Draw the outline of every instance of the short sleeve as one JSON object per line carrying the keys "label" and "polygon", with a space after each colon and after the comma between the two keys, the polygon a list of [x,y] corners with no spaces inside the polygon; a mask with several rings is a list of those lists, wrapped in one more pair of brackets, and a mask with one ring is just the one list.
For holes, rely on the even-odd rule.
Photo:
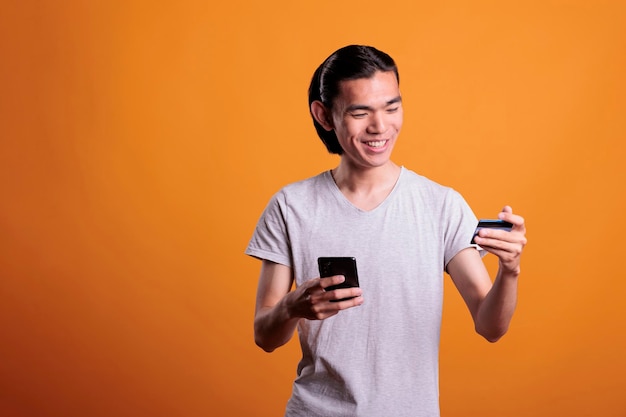
{"label": "short sleeve", "polygon": [[273,196],[261,216],[258,222],[255,230],[245,252],[248,255],[264,260],[268,260],[277,263],[292,267],[291,252],[286,220],[287,212],[284,195],[281,191]]}
{"label": "short sleeve", "polygon": [[447,268],[448,262],[457,254],[464,249],[472,247],[477,248],[477,245],[470,243],[478,220],[465,200],[457,191],[450,189],[448,195],[446,196],[444,208],[445,218],[444,245],[445,243],[444,256],[444,267]]}

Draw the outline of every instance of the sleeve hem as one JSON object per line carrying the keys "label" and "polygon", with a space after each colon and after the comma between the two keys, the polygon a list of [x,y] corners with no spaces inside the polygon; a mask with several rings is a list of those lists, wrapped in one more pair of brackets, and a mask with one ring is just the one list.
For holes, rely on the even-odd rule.
{"label": "sleeve hem", "polygon": [[292,266],[291,262],[289,258],[282,255],[256,248],[248,248],[245,252],[245,254],[261,260],[265,260],[284,265],[291,268]]}

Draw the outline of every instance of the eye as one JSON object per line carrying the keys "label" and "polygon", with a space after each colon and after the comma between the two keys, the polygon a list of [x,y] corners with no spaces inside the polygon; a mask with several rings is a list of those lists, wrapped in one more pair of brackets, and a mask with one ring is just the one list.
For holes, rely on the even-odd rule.
{"label": "eye", "polygon": [[367,113],[351,113],[351,116],[358,119],[365,118],[367,115]]}
{"label": "eye", "polygon": [[399,106],[395,106],[397,107],[388,108],[387,111],[389,113],[394,113],[398,111],[399,110]]}

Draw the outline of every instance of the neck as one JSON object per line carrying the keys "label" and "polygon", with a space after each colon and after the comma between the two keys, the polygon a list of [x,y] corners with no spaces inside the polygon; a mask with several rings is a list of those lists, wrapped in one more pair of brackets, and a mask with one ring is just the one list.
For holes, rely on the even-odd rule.
{"label": "neck", "polygon": [[342,163],[331,172],[338,188],[353,205],[363,210],[368,211],[372,210],[380,205],[392,191],[397,181],[400,174],[400,167],[389,161],[387,164],[379,167],[364,169],[351,169]]}
{"label": "neck", "polygon": [[386,189],[393,186],[397,180],[400,171],[400,167],[390,161],[380,167],[362,168],[351,166],[342,159],[338,167],[332,170],[331,172],[338,187],[343,191],[348,191],[358,193],[366,193],[382,189]]}

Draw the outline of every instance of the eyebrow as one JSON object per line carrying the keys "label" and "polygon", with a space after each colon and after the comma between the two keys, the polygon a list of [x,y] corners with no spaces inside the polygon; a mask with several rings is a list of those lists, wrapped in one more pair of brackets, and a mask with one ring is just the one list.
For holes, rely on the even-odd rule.
{"label": "eyebrow", "polygon": [[[355,104],[355,105],[348,106],[345,111],[348,112],[363,110],[369,111],[374,110],[371,106]],[[398,103],[402,101],[401,95],[396,97],[386,102],[384,107]]]}

